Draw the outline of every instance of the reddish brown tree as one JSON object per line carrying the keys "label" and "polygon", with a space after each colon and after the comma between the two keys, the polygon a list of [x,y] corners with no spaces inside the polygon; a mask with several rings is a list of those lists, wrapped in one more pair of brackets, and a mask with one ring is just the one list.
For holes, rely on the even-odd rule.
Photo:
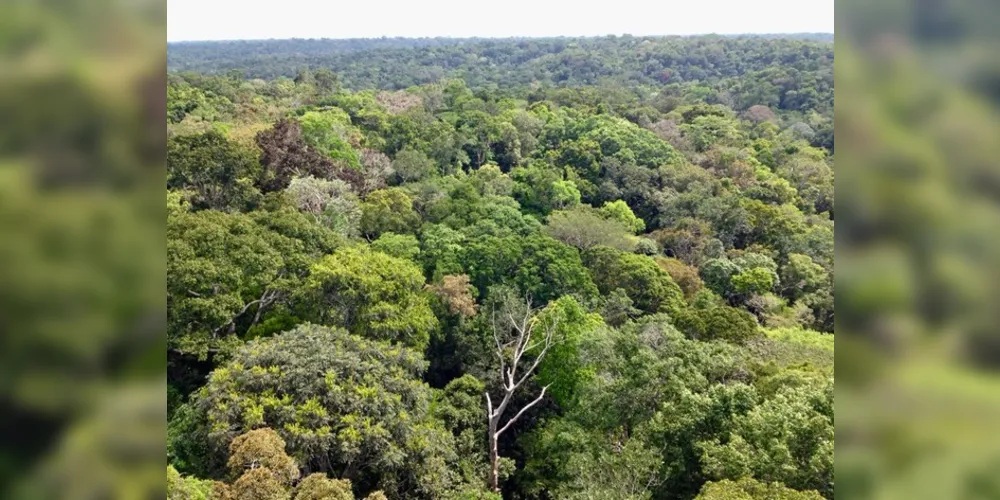
{"label": "reddish brown tree", "polygon": [[301,125],[296,121],[283,118],[270,129],[261,132],[256,136],[256,141],[262,152],[260,159],[263,169],[256,186],[263,192],[279,191],[287,188],[292,178],[310,175],[325,179],[341,179],[350,184],[355,191],[360,192],[364,191],[365,181],[363,174],[357,170],[335,164],[332,160],[311,149],[302,137]]}
{"label": "reddish brown tree", "polygon": [[744,118],[755,123],[776,121],[777,117],[773,111],[768,107],[763,105],[755,105],[748,108],[744,114]]}

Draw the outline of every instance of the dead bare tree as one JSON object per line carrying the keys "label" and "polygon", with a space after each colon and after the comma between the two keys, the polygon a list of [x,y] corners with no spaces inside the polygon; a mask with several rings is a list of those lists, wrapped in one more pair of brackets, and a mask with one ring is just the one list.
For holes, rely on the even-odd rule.
{"label": "dead bare tree", "polygon": [[[494,406],[488,391],[486,392],[490,454],[490,464],[489,483],[492,490],[499,493],[499,465],[498,444],[499,437],[515,423],[525,412],[543,399],[548,386],[543,387],[541,392],[534,400],[527,404],[501,427],[501,419],[516,392],[533,374],[554,342],[555,322],[548,322],[542,326],[536,319],[529,297],[525,301],[523,314],[519,311],[515,312],[512,307],[505,307],[499,313],[494,307],[492,321],[496,353],[499,360],[500,379],[503,392],[503,396],[498,405]],[[518,367],[525,355],[533,352],[540,349],[528,368],[519,374]],[[538,328],[542,328],[541,338],[534,340]]]}

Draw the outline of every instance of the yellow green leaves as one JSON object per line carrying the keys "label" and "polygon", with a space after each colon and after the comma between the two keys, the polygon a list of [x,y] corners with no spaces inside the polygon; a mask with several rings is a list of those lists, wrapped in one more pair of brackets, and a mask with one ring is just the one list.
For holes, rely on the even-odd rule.
{"label": "yellow green leaves", "polygon": [[361,205],[362,214],[360,223],[361,231],[364,235],[372,238],[377,237],[385,232],[391,232],[399,234],[411,234],[419,227],[420,217],[413,209],[413,202],[403,189],[397,188],[374,191],[369,195]]}
{"label": "yellow green leaves", "polygon": [[[380,466],[356,472],[364,484],[375,484],[383,480],[404,490],[417,487],[418,478],[428,474],[446,477],[445,462],[428,457],[430,447],[451,447],[451,436],[429,414],[430,390],[419,378],[426,365],[419,353],[411,349],[353,336],[342,330],[307,324],[273,337],[253,341],[235,354],[235,359],[217,370],[192,404],[211,426],[210,441],[221,446],[238,433],[264,427],[274,428],[286,443],[288,454],[310,464],[318,464],[337,476],[352,464],[370,462]],[[419,434],[425,438],[421,447],[412,439]]]}
{"label": "yellow green leaves", "polygon": [[308,290],[317,298],[319,319],[339,323],[355,334],[368,338],[386,340],[421,349],[427,345],[431,331],[438,326],[427,297],[423,293],[424,280],[421,270],[414,263],[360,246],[344,247],[315,264],[307,283]]}

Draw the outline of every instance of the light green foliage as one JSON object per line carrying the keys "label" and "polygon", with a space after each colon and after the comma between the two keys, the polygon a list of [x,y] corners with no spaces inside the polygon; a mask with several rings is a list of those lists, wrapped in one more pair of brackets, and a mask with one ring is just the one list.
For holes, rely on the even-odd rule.
{"label": "light green foliage", "polygon": [[658,243],[652,239],[644,237],[635,238],[635,245],[634,252],[641,255],[652,256],[660,255],[661,251]]}
{"label": "light green foliage", "polygon": [[581,359],[581,344],[594,341],[593,337],[604,324],[600,314],[590,313],[573,297],[567,296],[550,303],[546,308],[539,312],[534,321],[539,322],[537,327],[541,331],[548,331],[551,327],[556,345],[549,350],[538,370],[537,380],[540,385],[549,386],[549,393],[562,407],[567,408],[575,404],[578,394],[594,375],[593,370],[585,364],[585,360]]}
{"label": "light green foliage", "polygon": [[372,242],[371,249],[391,256],[415,262],[420,252],[420,244],[416,237],[408,234],[403,235],[387,232],[381,235],[378,239]]}
{"label": "light green foliage", "polygon": [[591,183],[596,184],[602,162],[611,159],[624,163],[630,163],[645,167],[653,168],[678,162],[681,158],[674,149],[651,132],[623,119],[607,115],[595,115],[584,117],[574,110],[561,109],[550,118],[543,131],[543,137],[552,142],[566,141],[560,146],[558,161],[571,167],[581,177]]}
{"label": "light green foliage", "polygon": [[195,87],[183,81],[170,81],[167,86],[167,117],[170,123],[180,123],[186,119],[195,120],[212,121],[219,117],[220,111],[228,111],[233,105],[228,99],[218,96],[214,92]]}
{"label": "light green foliage", "polygon": [[606,295],[617,289],[623,289],[634,302],[636,307],[648,313],[676,310],[684,304],[683,293],[667,272],[660,268],[653,259],[647,256],[625,253],[609,247],[595,247],[583,252],[583,260],[600,292]]}
{"label": "light green foliage", "polygon": [[467,216],[472,224],[462,228],[463,233],[470,238],[477,238],[485,236],[510,236],[514,235],[524,237],[538,232],[542,225],[536,217],[524,214],[519,210],[517,202],[510,198],[494,197],[477,206]]}
{"label": "light green foliage", "polygon": [[681,128],[684,133],[693,143],[697,151],[703,152],[716,145],[727,146],[739,145],[743,140],[743,136],[734,120],[718,116],[699,116],[690,123],[682,124]]}
{"label": "light green foliage", "polygon": [[467,141],[463,147],[469,158],[470,167],[476,168],[490,161],[494,161],[505,169],[509,170],[520,162],[520,144],[517,129],[510,123],[497,116],[491,116],[483,111],[476,109],[468,109],[461,115],[456,124],[457,131],[465,137]]}
{"label": "light green foliage", "polygon": [[711,385],[705,392],[681,393],[676,401],[668,402],[650,422],[650,436],[665,446],[664,460],[668,477],[665,491],[679,491],[697,488],[700,473],[711,479],[736,479],[749,475],[770,481],[781,481],[792,487],[831,493],[832,482],[832,390],[822,388],[829,380],[816,383],[785,385],[772,392],[762,394],[753,387],[741,384]]}
{"label": "light green foliage", "polygon": [[325,322],[343,325],[352,333],[366,338],[387,340],[422,349],[427,345],[431,331],[437,327],[437,321],[423,292],[424,279],[421,270],[413,262],[388,255],[359,245],[339,249],[315,264],[305,285],[316,306],[316,318]]}
{"label": "light green foliage", "polygon": [[514,181],[495,164],[487,164],[469,173],[469,180],[483,196],[493,196],[508,197],[512,195],[514,187]]}
{"label": "light green foliage", "polygon": [[832,498],[833,488],[833,432],[832,377],[825,384],[786,386],[750,411],[733,419],[732,435],[724,440],[718,438],[702,443],[702,464],[707,474],[716,479],[741,477],[745,474],[770,482],[780,482],[790,487],[803,490],[816,490]]}
{"label": "light green foliage", "polygon": [[329,479],[324,473],[313,473],[303,479],[295,488],[294,500],[355,500],[351,487],[350,481],[344,480],[337,480]]}
{"label": "light green foliage", "polygon": [[[778,266],[770,256],[764,254],[751,251],[734,251],[730,252],[732,261],[743,270],[755,268],[761,268],[773,272],[778,271]],[[773,279],[777,282],[778,278],[776,274]]]}
{"label": "light green foliage", "polygon": [[804,295],[814,291],[827,284],[829,276],[825,270],[808,256],[800,254],[790,254],[787,262],[781,269],[781,285],[784,295],[794,300],[800,298]]}
{"label": "light green foliage", "polygon": [[790,204],[776,205],[770,205],[754,199],[744,199],[739,203],[747,216],[747,221],[750,225],[749,241],[776,249],[781,253],[785,253],[794,248],[798,235],[804,235],[808,233],[809,222],[805,215],[796,207]]}
{"label": "light green foliage", "polygon": [[787,300],[775,294],[769,292],[759,295],[753,295],[746,299],[743,304],[746,308],[757,316],[763,326],[775,328],[793,327],[803,325],[811,325],[813,321],[813,314],[807,305],[801,303],[789,304]]}
{"label": "light green foliage", "polygon": [[[588,454],[577,454],[572,457],[566,467],[575,480],[557,490],[561,498],[586,500],[598,498],[604,499],[643,500],[652,498],[652,485],[656,479],[656,469],[661,462],[654,449],[644,445],[638,440],[629,440],[617,451],[600,453],[596,456]],[[613,444],[605,448],[617,447]]]}
{"label": "light green foliage", "polygon": [[293,178],[285,191],[299,210],[314,217],[317,222],[339,234],[346,237],[353,237],[357,235],[361,216],[360,201],[357,196],[346,182],[338,179],[328,180],[307,176]]}
{"label": "light green foliage", "polygon": [[561,180],[553,182],[552,187],[552,208],[557,209],[569,208],[579,204],[581,199],[581,195],[579,190],[574,182],[570,180]]}
{"label": "light green foliage", "polygon": [[774,272],[765,268],[755,267],[744,271],[731,277],[730,282],[734,292],[742,295],[763,294],[771,290],[775,285]]}
{"label": "light green foliage", "polygon": [[833,206],[834,176],[833,170],[822,157],[822,151],[812,148],[805,148],[806,150],[784,161],[776,170],[777,174],[788,181],[796,190],[802,199],[800,207],[804,212],[821,212],[832,210]]}
{"label": "light green foliage", "polygon": [[720,259],[713,259],[706,262],[700,267],[700,275],[706,286],[714,292],[722,296],[728,296],[731,290],[731,278],[743,271],[739,266],[728,259],[722,258]]}
{"label": "light green foliage", "polygon": [[559,498],[575,499],[624,500],[645,500],[653,498],[654,489],[657,483],[661,459],[656,449],[650,446],[641,438],[610,434],[586,434],[582,428],[570,424],[569,428],[559,428],[557,438],[550,444],[580,450],[569,455],[560,472],[566,476],[555,488],[555,496]]}
{"label": "light green foliage", "polygon": [[393,232],[399,234],[411,234],[416,232],[420,225],[420,217],[413,209],[412,199],[402,189],[396,188],[385,189],[370,193],[361,206],[362,214],[360,225],[362,234],[370,238],[378,237],[384,232]]}
{"label": "light green foliage", "polygon": [[361,169],[360,157],[359,152],[352,147],[351,141],[356,132],[351,126],[351,118],[342,110],[334,108],[323,111],[310,111],[301,116],[298,120],[302,128],[302,135],[307,144],[323,155],[336,161],[342,162],[346,167],[357,170]]}
{"label": "light green foliage", "polygon": [[775,482],[769,483],[763,483],[746,476],[735,481],[727,479],[709,482],[701,490],[695,500],[820,500],[824,498],[815,491],[800,491],[789,488],[780,483]]}
{"label": "light green foliage", "polygon": [[704,335],[697,337],[709,340],[723,340],[734,343],[743,343],[759,335],[757,321],[751,314],[742,309],[721,305],[698,312],[704,324]]}
{"label": "light green foliage", "polygon": [[435,280],[445,275],[460,273],[462,269],[460,258],[466,236],[460,232],[441,224],[427,224],[421,230],[421,252],[420,256],[426,273]]}
{"label": "light green foliage", "polygon": [[700,390],[680,392],[672,399],[664,403],[660,410],[649,422],[649,438],[662,446],[664,463],[663,468],[666,480],[661,486],[662,491],[677,491],[692,495],[700,489],[705,473],[702,469],[701,443],[718,436],[728,437],[735,416],[749,412],[757,403],[756,394],[752,387],[742,383],[713,384]]}
{"label": "light green foliage", "polygon": [[392,161],[392,169],[395,174],[395,178],[398,184],[420,181],[437,173],[437,168],[431,159],[427,157],[424,153],[410,149],[404,149],[396,154],[395,158]]}
{"label": "light green foliage", "polygon": [[752,345],[755,352],[759,353],[761,359],[773,363],[779,368],[797,367],[810,370],[817,370],[823,373],[832,374],[834,366],[834,335],[803,329],[797,327],[764,329],[765,339],[761,339]]}
{"label": "light green foliage", "polygon": [[769,329],[765,331],[768,338],[779,341],[806,346],[830,352],[831,354],[834,350],[834,335],[807,330],[792,328],[787,328],[783,329]]}
{"label": "light green foliage", "polygon": [[[490,194],[491,190],[489,185],[484,182],[490,179],[488,175],[479,175],[480,170],[468,175],[463,174],[445,177],[411,188],[417,191],[418,201],[423,206],[428,221],[445,224],[455,229],[464,228],[473,225],[489,225],[498,227],[483,232],[494,232],[501,227],[511,229],[525,225],[519,221],[526,217],[520,213],[518,202],[509,197]],[[501,179],[510,180],[505,175]],[[491,166],[483,166],[488,170]]]}
{"label": "light green foliage", "polygon": [[525,468],[533,487],[561,491],[565,494],[579,494],[592,489],[609,493],[613,487],[637,498],[668,494],[693,495],[701,485],[700,468],[694,436],[724,435],[725,428],[711,416],[722,417],[752,407],[752,389],[737,382],[748,378],[748,356],[735,346],[689,340],[675,330],[664,316],[652,316],[632,323],[598,341],[582,346],[583,358],[595,375],[581,392],[579,402],[563,417],[551,419],[531,433],[525,443],[530,458]]}
{"label": "light green foliage", "polygon": [[[382,130],[386,128],[389,117],[384,107],[378,104],[375,91],[368,90],[354,93],[343,91],[330,96],[326,101],[346,112],[349,116],[352,123],[368,129]],[[337,117],[342,123],[343,117]]]}
{"label": "light green foliage", "polygon": [[555,210],[568,208],[580,203],[581,199],[581,194],[579,189],[573,181],[564,179],[560,170],[541,164],[533,164],[526,167],[515,168],[511,173],[511,177],[515,182],[512,194],[526,211],[543,215]]}
{"label": "light green foliage", "polygon": [[168,500],[209,500],[212,496],[212,481],[208,480],[203,480],[192,477],[182,477],[172,465],[167,466],[166,492]]}
{"label": "light green foliage", "polygon": [[599,209],[599,213],[606,218],[617,221],[623,224],[635,234],[641,234],[645,229],[646,225],[644,221],[636,216],[628,205],[622,200],[615,201],[606,203]]}
{"label": "light green foliage", "polygon": [[611,247],[624,251],[632,251],[635,247],[635,242],[630,233],[629,227],[617,220],[603,217],[602,213],[588,206],[579,206],[571,210],[561,210],[553,212],[547,217],[545,230],[547,234],[567,244],[583,250],[599,245]]}
{"label": "light green foliage", "polygon": [[[354,337],[343,330],[304,324],[294,330],[266,339],[248,343],[231,362],[213,371],[206,386],[197,394],[195,405],[206,417],[209,440],[221,446],[239,433],[257,427],[266,426],[276,430],[285,440],[289,454],[321,471],[367,484],[391,486],[397,491],[423,492],[421,497],[452,484],[446,464],[455,459],[449,434],[429,420],[430,390],[419,378],[426,366],[419,353],[409,349]],[[349,464],[378,463],[376,468],[356,468]]]}
{"label": "light green foliage", "polygon": [[702,265],[701,270],[701,276],[707,286],[720,295],[736,302],[743,302],[755,295],[764,295],[777,287],[779,280],[776,263],[768,256],[751,252],[745,252],[735,255],[732,259],[722,258],[712,259]]}

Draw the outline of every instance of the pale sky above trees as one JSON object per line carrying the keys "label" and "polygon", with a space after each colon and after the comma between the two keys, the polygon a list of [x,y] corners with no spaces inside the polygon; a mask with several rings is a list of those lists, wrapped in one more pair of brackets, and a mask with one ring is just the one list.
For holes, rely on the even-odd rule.
{"label": "pale sky above trees", "polygon": [[168,0],[168,41],[287,38],[356,38],[390,36],[425,37],[597,36],[610,34],[655,35],[826,32],[834,31],[834,0],[709,0],[687,1],[619,0],[607,1],[551,0],[508,0],[492,3],[457,0],[370,0],[366,1],[314,0],[251,1],[241,0]]}

